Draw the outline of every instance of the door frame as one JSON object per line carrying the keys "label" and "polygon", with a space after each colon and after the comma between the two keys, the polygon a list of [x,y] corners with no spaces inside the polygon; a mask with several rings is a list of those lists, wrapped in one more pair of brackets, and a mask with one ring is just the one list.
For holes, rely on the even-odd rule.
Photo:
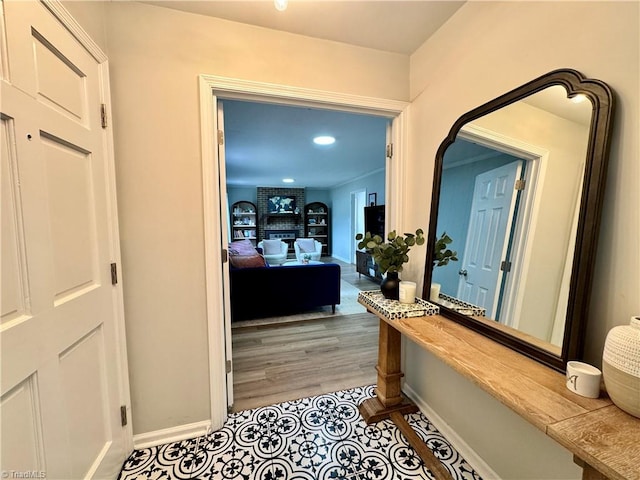
{"label": "door frame", "polygon": [[356,233],[360,233],[356,227],[359,224],[358,220],[361,220],[360,224],[364,225],[364,209],[358,212],[358,207],[360,203],[357,199],[362,198],[362,206],[367,206],[367,191],[365,188],[350,192],[352,210],[351,215],[351,226],[350,224],[351,240],[349,254],[349,261],[354,264],[358,261],[356,259],[357,243],[359,242],[355,240]]}
{"label": "door frame", "polygon": [[221,428],[227,416],[226,355],[226,336],[225,323],[231,324],[225,313],[230,311],[224,297],[224,272],[229,269],[222,264],[223,250],[226,240],[222,236],[221,220],[223,197],[226,193],[226,187],[220,183],[216,109],[217,99],[235,99],[318,107],[389,117],[393,117],[393,132],[394,156],[386,159],[385,195],[391,207],[387,209],[387,226],[401,227],[401,186],[404,182],[406,169],[404,159],[407,148],[408,134],[407,130],[408,102],[260,82],[204,74],[199,76],[200,111],[205,255],[206,309],[208,331],[211,425],[213,429]]}

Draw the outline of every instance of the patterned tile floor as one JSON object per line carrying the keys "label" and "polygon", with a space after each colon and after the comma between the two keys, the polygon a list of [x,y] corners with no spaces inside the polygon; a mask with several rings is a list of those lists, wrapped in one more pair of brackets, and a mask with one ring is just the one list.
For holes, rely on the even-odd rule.
{"label": "patterned tile floor", "polygon": [[[364,400],[374,395],[373,385],[341,391],[231,414],[222,429],[202,437],[134,451],[124,464],[119,480],[207,479],[216,480],[383,480],[433,479],[432,475],[392,422],[387,420],[367,426],[360,417],[357,406]],[[407,416],[408,421],[441,461],[456,480],[481,480],[479,475],[454,449],[422,413]]]}

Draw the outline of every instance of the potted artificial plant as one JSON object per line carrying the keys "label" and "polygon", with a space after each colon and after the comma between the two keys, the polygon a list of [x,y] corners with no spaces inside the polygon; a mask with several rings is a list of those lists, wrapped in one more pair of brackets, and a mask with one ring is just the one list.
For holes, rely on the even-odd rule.
{"label": "potted artificial plant", "polygon": [[[445,266],[451,261],[458,261],[457,252],[452,250],[447,246],[454,240],[444,232],[435,243],[433,257],[433,263],[432,267],[434,271],[436,267]],[[439,298],[441,285],[432,281],[430,291],[429,299],[433,302],[438,301]]]}
{"label": "potted artificial plant", "polygon": [[381,273],[386,275],[381,285],[381,291],[386,298],[398,300],[399,296],[399,284],[398,273],[403,270],[403,264],[409,261],[408,253],[413,245],[422,245],[425,241],[422,229],[417,229],[415,234],[407,233],[403,235],[398,235],[395,230],[391,231],[387,237],[387,242],[384,242],[381,236],[377,235],[372,236],[370,232],[366,232],[364,235],[360,233],[356,235],[355,239],[359,241],[358,246],[359,249],[364,249],[367,253],[371,254]]}

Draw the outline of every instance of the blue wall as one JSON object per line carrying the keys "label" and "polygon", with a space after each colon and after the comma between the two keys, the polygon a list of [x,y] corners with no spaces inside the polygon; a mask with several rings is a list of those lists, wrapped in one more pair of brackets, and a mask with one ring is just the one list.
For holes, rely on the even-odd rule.
{"label": "blue wall", "polygon": [[306,188],[305,191],[306,203],[317,202],[321,202],[326,204],[330,210],[332,208],[331,199],[331,195],[329,189],[318,189]]}
{"label": "blue wall", "polygon": [[[305,203],[318,201],[324,203],[328,206],[330,214],[331,236],[330,252],[332,256],[347,262],[351,262],[350,255],[350,245],[355,241],[352,234],[352,216],[351,193],[365,189],[367,193],[377,193],[377,205],[385,204],[385,171],[381,170],[348,183],[343,184],[331,190],[321,189],[305,189]],[[229,206],[238,201],[246,201],[257,202],[257,187],[228,187],[227,191]]]}
{"label": "blue wall", "polygon": [[352,233],[352,216],[351,193],[360,190],[366,190],[367,194],[372,193],[377,193],[377,205],[385,204],[385,171],[383,169],[366,176],[342,185],[331,190],[331,205],[333,205],[331,216],[332,234],[332,256],[347,262],[351,262],[350,253],[350,245],[355,242]]}
{"label": "blue wall", "polygon": [[249,201],[255,204],[257,203],[257,191],[256,187],[227,187],[227,192],[229,207],[234,203],[238,201]]}

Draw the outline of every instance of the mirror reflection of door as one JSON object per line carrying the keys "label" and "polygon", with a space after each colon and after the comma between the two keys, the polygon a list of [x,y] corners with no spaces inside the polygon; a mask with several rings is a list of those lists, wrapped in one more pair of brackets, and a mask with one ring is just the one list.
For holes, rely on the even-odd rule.
{"label": "mirror reflection of door", "polygon": [[517,200],[521,190],[516,188],[516,180],[520,180],[524,165],[524,160],[518,160],[476,175],[472,203],[468,223],[468,231],[459,274],[457,297],[464,301],[484,308],[491,318],[499,321],[499,299],[503,277],[509,270],[509,261],[507,257],[517,212]]}
{"label": "mirror reflection of door", "polygon": [[459,262],[453,262],[444,268],[434,268],[433,281],[441,284],[441,292],[446,295],[486,309],[486,317],[497,319],[496,310],[501,303],[500,296],[504,289],[504,272],[500,270],[502,262],[508,259],[516,224],[517,207],[519,200],[515,186],[516,180],[521,178],[525,171],[524,160],[513,155],[469,140],[458,138],[445,153],[442,177],[441,199],[438,217],[438,235],[446,232],[454,241],[449,247],[458,252]]}

